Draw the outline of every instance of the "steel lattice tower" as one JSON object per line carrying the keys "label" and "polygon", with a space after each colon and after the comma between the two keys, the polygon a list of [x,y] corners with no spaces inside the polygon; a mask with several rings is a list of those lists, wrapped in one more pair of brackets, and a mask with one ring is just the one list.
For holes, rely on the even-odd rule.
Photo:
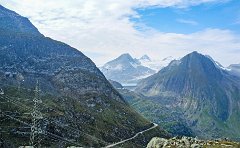
{"label": "steel lattice tower", "polygon": [[33,110],[31,114],[32,116],[32,123],[31,130],[30,141],[30,145],[36,147],[40,147],[40,144],[41,140],[40,136],[43,132],[41,128],[41,121],[43,117],[41,112],[39,110],[40,108],[39,107],[42,102],[42,101],[39,95],[40,93],[39,83],[37,79],[37,81],[36,86],[34,92],[35,90],[35,96],[33,100],[34,106],[33,105]]}

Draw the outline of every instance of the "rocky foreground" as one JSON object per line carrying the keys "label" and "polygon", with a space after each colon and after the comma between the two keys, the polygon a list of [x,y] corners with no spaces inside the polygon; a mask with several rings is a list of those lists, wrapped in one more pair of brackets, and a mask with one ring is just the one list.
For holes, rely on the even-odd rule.
{"label": "rocky foreground", "polygon": [[159,138],[157,137],[154,138],[148,143],[147,148],[232,148],[240,148],[240,143],[227,140],[228,139],[211,140],[205,141],[207,140],[201,140],[196,138],[188,137],[182,136],[184,137],[174,137],[170,139]]}

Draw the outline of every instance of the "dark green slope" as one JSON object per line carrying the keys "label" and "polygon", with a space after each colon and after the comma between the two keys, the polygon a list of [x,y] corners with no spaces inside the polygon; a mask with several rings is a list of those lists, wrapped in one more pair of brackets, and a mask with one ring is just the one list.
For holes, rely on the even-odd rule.
{"label": "dark green slope", "polygon": [[240,138],[240,127],[239,129],[240,122],[239,118],[240,110],[239,106],[240,100],[240,84],[239,78],[232,75],[218,66],[212,59],[200,54],[196,52],[187,55],[180,60],[172,61],[168,66],[161,70],[156,74],[145,79],[138,84],[136,91],[149,97],[156,102],[168,107],[169,109],[176,110],[181,113],[182,117],[188,121],[187,126],[191,128],[197,136],[201,136],[205,138],[220,137]]}
{"label": "dark green slope", "polygon": [[[29,21],[13,12],[0,6],[0,19],[2,19],[0,26],[0,87],[5,93],[0,95],[1,99],[1,125],[0,145],[6,147],[10,144],[10,147],[16,147],[20,145],[27,145],[29,142],[31,118],[30,113],[33,109],[34,88],[38,79],[41,91],[40,96],[44,102],[40,106],[40,110],[43,114],[43,120],[40,127],[46,132],[42,136],[43,140],[41,145],[45,146],[54,147],[71,145],[100,147],[132,136],[137,132],[152,126],[152,124],[133,110],[125,101],[122,97],[112,86],[91,60],[79,51],[63,43],[45,37],[39,33],[36,29]],[[142,145],[147,144],[140,141],[137,141]]]}

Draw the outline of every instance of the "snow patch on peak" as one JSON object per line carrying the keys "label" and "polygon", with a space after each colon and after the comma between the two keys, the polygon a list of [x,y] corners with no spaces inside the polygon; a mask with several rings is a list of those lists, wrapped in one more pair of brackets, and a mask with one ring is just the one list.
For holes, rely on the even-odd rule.
{"label": "snow patch on peak", "polygon": [[150,68],[156,71],[158,71],[162,69],[162,68],[167,66],[170,62],[174,60],[175,59],[171,56],[169,56],[161,60],[149,60],[151,61],[147,60],[143,60],[141,57],[139,60],[143,66]]}
{"label": "snow patch on peak", "polygon": [[232,70],[229,68],[223,67],[219,62],[215,61],[214,62],[216,66],[217,64],[217,67],[223,70],[230,71]]}
{"label": "snow patch on peak", "polygon": [[119,71],[123,70],[123,65],[122,64],[118,64],[114,66],[109,65],[111,64],[107,64],[103,67],[108,71],[109,70],[114,70]]}

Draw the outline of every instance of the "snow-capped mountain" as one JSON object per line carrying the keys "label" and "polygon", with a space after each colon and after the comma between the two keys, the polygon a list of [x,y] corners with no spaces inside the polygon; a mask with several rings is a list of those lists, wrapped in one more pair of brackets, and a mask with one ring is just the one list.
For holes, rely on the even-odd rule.
{"label": "snow-capped mountain", "polygon": [[151,59],[148,55],[143,55],[142,57],[138,58],[133,58],[130,54],[126,53],[121,55],[117,58],[111,61],[107,62],[104,66],[100,67],[100,69],[107,78],[116,81],[120,82],[120,83],[129,85],[130,84],[135,84],[140,80],[149,76],[157,72],[168,65],[174,58],[171,56],[165,58],[161,60],[155,60]]}
{"label": "snow-capped mountain", "polygon": [[[107,78],[112,80],[117,81],[123,84],[136,84],[140,79],[145,78],[155,73],[156,71],[152,69],[141,64],[140,60],[136,59],[133,59],[130,54],[126,53],[113,60],[108,62],[102,67],[100,69]],[[144,56],[140,59],[143,61],[150,61],[150,59],[148,56]]]}

